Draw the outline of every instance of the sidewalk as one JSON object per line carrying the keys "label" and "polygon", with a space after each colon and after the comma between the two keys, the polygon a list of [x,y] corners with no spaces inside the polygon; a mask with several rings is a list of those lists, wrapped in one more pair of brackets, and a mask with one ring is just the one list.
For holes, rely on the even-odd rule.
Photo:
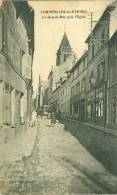
{"label": "sidewalk", "polygon": [[71,122],[86,126],[86,127],[90,127],[98,131],[98,130],[103,132],[104,133],[114,136],[117,136],[117,130],[115,129],[113,129],[106,127],[95,124],[84,122],[79,121],[71,119],[65,119],[65,121],[71,121]]}
{"label": "sidewalk", "polygon": [[14,139],[5,144],[1,144],[0,147],[0,166],[11,163],[14,161],[18,161],[22,159],[22,157],[26,157],[30,156],[33,149],[34,144],[37,133],[38,127],[38,125],[34,126],[36,127],[29,127],[27,131],[18,136],[13,138]]}

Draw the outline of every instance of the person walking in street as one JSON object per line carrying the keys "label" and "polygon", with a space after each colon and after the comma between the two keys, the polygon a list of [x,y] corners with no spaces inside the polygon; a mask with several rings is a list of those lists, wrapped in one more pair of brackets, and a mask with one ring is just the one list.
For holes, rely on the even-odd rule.
{"label": "person walking in street", "polygon": [[59,109],[58,114],[58,119],[60,123],[61,117],[61,111]]}
{"label": "person walking in street", "polygon": [[51,119],[51,126],[56,124],[56,119],[55,114],[56,113],[52,112],[50,117]]}
{"label": "person walking in street", "polygon": [[41,119],[43,116],[43,108],[42,110],[41,108],[40,113]]}
{"label": "person walking in street", "polygon": [[37,121],[37,113],[34,109],[32,113],[32,126],[35,126]]}

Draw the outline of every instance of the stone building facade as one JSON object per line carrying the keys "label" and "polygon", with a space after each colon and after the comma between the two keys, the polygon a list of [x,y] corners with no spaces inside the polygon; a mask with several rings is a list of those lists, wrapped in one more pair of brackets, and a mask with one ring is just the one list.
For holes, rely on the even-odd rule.
{"label": "stone building facade", "polygon": [[48,103],[48,89],[49,89],[48,85],[48,81],[41,80],[40,74],[39,76],[39,80],[38,84],[37,97],[38,98],[37,103],[38,101],[37,111],[38,111],[44,106],[42,105],[47,105]]}
{"label": "stone building facade", "polygon": [[50,98],[49,104],[51,108],[51,110],[55,112],[56,113],[58,113],[59,107],[59,99],[60,87],[58,86],[52,93],[51,100]]}
{"label": "stone building facade", "polygon": [[86,119],[86,92],[87,74],[87,52],[85,52],[77,62],[73,68],[71,69],[70,74],[71,85],[70,86],[71,90],[70,107],[70,112],[71,118],[83,121],[87,120]]}
{"label": "stone building facade", "polygon": [[113,35],[109,41],[109,59],[108,76],[109,79],[108,84],[108,124],[111,128],[112,127],[116,128],[117,126],[117,30]]}
{"label": "stone building facade", "polygon": [[108,124],[108,113],[109,115],[108,106],[108,94],[109,96],[108,89],[108,82],[109,62],[110,57],[109,50],[109,46],[108,42],[110,38],[114,32],[117,27],[116,23],[115,22],[117,14],[117,2],[110,4],[105,10],[97,23],[89,36],[86,41],[87,44],[88,42],[88,62],[87,77],[88,81],[87,90],[87,121],[99,124],[105,126]]}
{"label": "stone building facade", "polygon": [[61,113],[61,117],[64,118],[69,118],[70,116],[70,103],[71,91],[71,87],[70,89],[71,83],[69,73],[68,74],[66,77],[61,83],[59,95],[59,110]]}
{"label": "stone building facade", "polygon": [[[34,13],[32,9],[25,0],[25,2],[2,1],[3,2],[0,8],[0,71],[0,101],[0,124],[3,125],[3,124],[7,126],[7,129],[10,128],[9,132],[12,131],[11,128],[12,127],[14,131],[13,135],[19,134],[21,130],[21,125],[26,124],[27,110],[27,106],[28,98],[32,98],[28,96],[27,84],[26,83],[26,78],[30,80],[30,84],[32,81],[32,65],[34,46],[33,48],[34,41],[33,43],[34,36],[33,32],[28,29],[33,29],[33,21]],[[32,22],[32,25],[27,22],[29,21],[25,18],[24,11],[27,12],[27,17],[29,16]],[[27,78],[27,72],[29,72],[30,77]]]}
{"label": "stone building facade", "polygon": [[87,77],[88,81],[87,90],[87,120],[90,122],[99,123],[97,124],[105,125],[107,120],[107,84],[108,58],[108,50],[109,30],[109,21],[110,15],[107,9],[103,14],[91,33],[86,42],[87,44],[88,42],[88,62]]}

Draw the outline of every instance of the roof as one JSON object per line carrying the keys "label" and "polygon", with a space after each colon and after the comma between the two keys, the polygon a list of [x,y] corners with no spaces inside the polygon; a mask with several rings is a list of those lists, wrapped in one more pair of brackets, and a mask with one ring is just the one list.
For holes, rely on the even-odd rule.
{"label": "roof", "polygon": [[110,43],[116,40],[117,40],[117,29],[110,39],[109,42]]}
{"label": "roof", "polygon": [[19,15],[23,21],[24,24],[27,31],[28,39],[30,40],[29,44],[29,48],[33,51],[31,52],[34,52],[34,10],[28,3],[28,1],[21,1],[17,0],[12,2],[14,3],[14,4],[16,8],[16,15],[18,19]]}
{"label": "roof", "polygon": [[53,73],[53,71],[51,70],[48,76],[48,80],[50,78]]}
{"label": "roof", "polygon": [[65,32],[62,39],[59,49],[65,49],[72,50],[72,49],[69,42],[66,32]]}
{"label": "roof", "polygon": [[75,67],[76,69],[79,65],[79,64],[82,60],[87,54],[87,52],[86,50],[76,63],[72,68],[70,71],[71,72],[75,70]]}
{"label": "roof", "polygon": [[[93,33],[95,31],[97,27],[100,23],[103,17],[107,14],[109,14],[109,12],[113,10],[115,7],[115,3],[117,3],[117,0],[115,1],[114,2],[109,4],[106,8],[102,14],[100,18],[94,27],[92,31]],[[90,34],[86,40],[85,43],[88,43],[89,39],[91,35],[91,32]]]}

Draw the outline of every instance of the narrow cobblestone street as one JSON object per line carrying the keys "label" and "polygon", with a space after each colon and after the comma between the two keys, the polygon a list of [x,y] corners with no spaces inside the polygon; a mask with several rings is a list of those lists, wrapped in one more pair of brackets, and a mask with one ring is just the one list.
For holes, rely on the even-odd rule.
{"label": "narrow cobblestone street", "polygon": [[0,190],[1,194],[10,195],[73,195],[82,193],[86,194],[101,193],[101,194],[108,193],[117,193],[117,189],[116,185],[117,181],[117,178],[109,174],[106,170],[86,149],[80,144],[79,140],[72,136],[68,131],[64,131],[64,127],[62,124],[58,123],[53,127],[50,126],[50,119],[39,119],[39,125],[38,134],[35,143],[33,151],[31,156],[22,158],[22,161],[17,161],[4,167],[5,166],[1,167],[0,174],[2,177],[3,182],[0,183]]}

